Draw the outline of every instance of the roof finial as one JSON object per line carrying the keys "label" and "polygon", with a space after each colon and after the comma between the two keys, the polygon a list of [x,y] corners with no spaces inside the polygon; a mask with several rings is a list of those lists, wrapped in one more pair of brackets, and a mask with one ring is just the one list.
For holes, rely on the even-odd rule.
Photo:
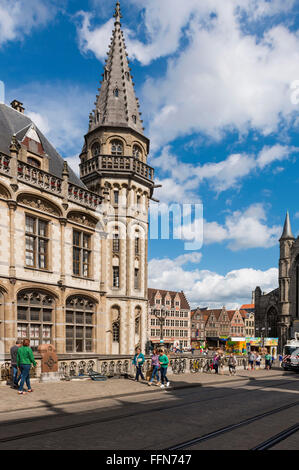
{"label": "roof finial", "polygon": [[287,213],[284,226],[283,233],[281,239],[281,240],[286,239],[294,239],[294,236],[292,232],[290,220],[289,213],[287,210]]}
{"label": "roof finial", "polygon": [[120,19],[121,21],[122,16],[120,8],[120,3],[121,2],[117,1],[116,6],[114,17],[115,19],[115,24],[118,23],[120,24]]}

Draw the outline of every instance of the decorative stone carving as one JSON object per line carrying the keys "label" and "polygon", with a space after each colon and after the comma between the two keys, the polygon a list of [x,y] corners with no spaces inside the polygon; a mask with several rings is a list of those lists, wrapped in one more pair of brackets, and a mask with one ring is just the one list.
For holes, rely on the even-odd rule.
{"label": "decorative stone carving", "polygon": [[82,212],[71,212],[67,216],[69,221],[82,225],[86,226],[90,228],[95,229],[99,221],[89,215]]}
{"label": "decorative stone carving", "polygon": [[28,194],[23,194],[18,197],[18,203],[22,204],[37,210],[50,214],[54,216],[59,217],[62,215],[60,209],[49,201],[38,196],[36,196]]}
{"label": "decorative stone carving", "polygon": [[43,344],[38,347],[38,350],[42,357],[41,364],[41,370],[42,374],[45,373],[54,373],[58,372],[58,358],[54,346],[50,344]]}

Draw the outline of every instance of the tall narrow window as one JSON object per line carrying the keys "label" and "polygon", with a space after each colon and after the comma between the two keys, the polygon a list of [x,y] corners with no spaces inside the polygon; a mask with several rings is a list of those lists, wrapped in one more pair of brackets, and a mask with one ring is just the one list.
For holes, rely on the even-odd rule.
{"label": "tall narrow window", "polygon": [[114,95],[117,99],[119,96],[119,89],[116,87],[113,92]]}
{"label": "tall narrow window", "polygon": [[48,248],[48,222],[31,216],[26,216],[26,230],[25,234],[26,254],[26,266],[35,268],[40,269],[46,269],[48,260],[47,261],[48,255],[47,256]]}
{"label": "tall narrow window", "polygon": [[135,289],[139,289],[139,269],[137,268],[135,268],[134,281],[134,287]]}
{"label": "tall narrow window", "polygon": [[113,287],[118,288],[120,287],[120,278],[119,274],[120,274],[118,266],[114,266],[113,269]]}
{"label": "tall narrow window", "polygon": [[114,204],[117,205],[119,204],[119,191],[114,191]]}
{"label": "tall narrow window", "polygon": [[73,275],[87,278],[90,277],[90,271],[91,249],[90,247],[91,243],[91,235],[73,229]]}
{"label": "tall narrow window", "polygon": [[138,255],[140,251],[140,240],[137,236],[135,239],[135,254]]}
{"label": "tall narrow window", "polygon": [[114,234],[113,237],[113,252],[118,253],[119,253],[120,249],[120,243],[119,236],[118,234]]}
{"label": "tall narrow window", "polygon": [[123,143],[121,141],[117,140],[113,140],[111,143],[111,154],[114,156],[122,156],[123,154]]}

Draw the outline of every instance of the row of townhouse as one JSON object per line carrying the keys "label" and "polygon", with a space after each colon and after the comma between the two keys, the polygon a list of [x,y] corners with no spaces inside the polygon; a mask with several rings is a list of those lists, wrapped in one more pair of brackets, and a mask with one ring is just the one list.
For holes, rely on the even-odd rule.
{"label": "row of townhouse", "polygon": [[245,308],[244,309],[228,310],[224,307],[221,309],[217,309],[197,308],[191,311],[191,346],[197,348],[203,346],[219,346],[222,340],[232,337],[255,337],[255,326],[254,313],[253,309]]}

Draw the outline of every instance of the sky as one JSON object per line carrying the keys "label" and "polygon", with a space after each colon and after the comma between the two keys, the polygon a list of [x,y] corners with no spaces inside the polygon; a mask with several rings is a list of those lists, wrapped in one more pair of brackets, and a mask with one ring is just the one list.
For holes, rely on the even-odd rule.
{"label": "sky", "polygon": [[[156,183],[163,186],[154,192],[161,204],[190,204],[203,207],[203,244],[201,248],[187,249],[195,229],[199,241],[202,235],[195,214],[186,228],[183,239],[149,240],[149,287],[184,291],[192,307],[225,305],[230,308],[251,302],[251,292],[259,285],[266,293],[278,286],[279,241],[288,209],[294,235],[299,236],[298,178],[299,122],[299,20],[297,0],[150,0],[121,0],[122,24],[137,94],[140,101],[146,135],[152,140],[148,164],[155,168]],[[88,126],[88,117],[94,105],[113,27],[114,0],[0,0],[0,80],[5,83],[5,101],[8,105],[14,98],[23,102],[27,113],[72,167],[78,172],[78,158]]]}

